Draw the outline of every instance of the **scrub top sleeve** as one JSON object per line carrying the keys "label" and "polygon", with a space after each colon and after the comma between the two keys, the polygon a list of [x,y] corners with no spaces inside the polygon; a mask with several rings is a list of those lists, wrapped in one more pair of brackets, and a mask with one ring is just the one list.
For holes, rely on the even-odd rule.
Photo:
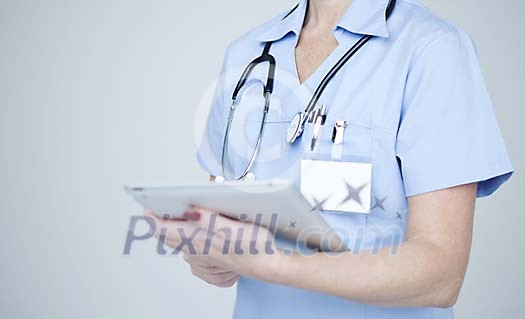
{"label": "scrub top sleeve", "polygon": [[221,160],[223,137],[229,109],[230,105],[226,102],[232,97],[228,97],[226,93],[226,81],[228,66],[228,50],[226,50],[223,65],[217,81],[217,84],[204,130],[200,144],[197,151],[197,160],[202,169],[214,176],[222,176]]}
{"label": "scrub top sleeve", "polygon": [[474,46],[467,34],[455,29],[442,32],[424,45],[414,56],[407,76],[404,97],[396,143],[396,154],[400,162],[406,196],[410,196],[470,183],[478,182],[478,197],[489,196],[511,176],[513,171],[482,74]]}

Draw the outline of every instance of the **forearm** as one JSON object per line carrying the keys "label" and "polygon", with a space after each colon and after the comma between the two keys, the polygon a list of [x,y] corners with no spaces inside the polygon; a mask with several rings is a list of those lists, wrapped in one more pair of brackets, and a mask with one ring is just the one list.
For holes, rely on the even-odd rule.
{"label": "forearm", "polygon": [[341,254],[336,257],[321,253],[313,257],[307,257],[296,254],[289,257],[274,258],[273,270],[266,269],[259,274],[261,280],[325,293],[364,303],[382,306],[426,306],[447,307],[454,303],[464,275],[464,269],[457,267],[458,263],[451,262],[451,258],[463,258],[459,256],[454,256],[443,249],[430,243],[415,240],[403,243],[397,253],[392,255],[391,248],[385,248],[376,255],[366,252],[354,255],[350,252]]}
{"label": "forearm", "polygon": [[400,246],[394,255],[390,247],[385,247],[376,256],[364,251],[355,255],[349,252],[333,257],[326,254],[318,254],[314,256],[302,256],[298,254],[287,257],[275,256],[265,264],[270,265],[268,271],[255,267],[253,272],[256,278],[266,281],[325,293],[364,303],[385,306],[422,307],[426,306],[447,307],[456,303],[467,267],[472,236],[473,215],[478,184],[473,183],[410,197],[408,203],[409,218],[406,235],[407,241]]}

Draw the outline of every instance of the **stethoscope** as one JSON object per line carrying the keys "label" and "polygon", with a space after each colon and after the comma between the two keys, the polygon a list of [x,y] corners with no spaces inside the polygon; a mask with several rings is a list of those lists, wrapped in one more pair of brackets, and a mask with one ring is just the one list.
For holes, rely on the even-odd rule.
{"label": "stethoscope", "polygon": [[[269,53],[273,42],[267,42],[265,45],[261,55],[248,64],[237,83],[232,95],[232,103],[229,112],[223,142],[221,160],[222,172],[223,176],[216,179],[218,181],[224,180],[226,176],[226,170],[225,165],[228,148],[231,129],[236,110],[244,92],[245,86],[249,77],[256,66],[263,63],[269,63],[266,83],[263,90],[264,102],[264,106],[261,123],[259,127],[259,131],[253,153],[244,170],[238,177],[233,178],[232,180],[255,179],[255,176],[250,171],[260,150],[266,124],[266,120],[269,110],[271,97],[273,92],[276,66],[276,59]],[[286,135],[286,139],[287,143],[292,144],[302,135],[306,122],[321,123],[326,118],[324,106],[315,110],[317,104],[322,94],[329,83],[343,67],[373,36],[371,35],[365,35],[359,39],[329,71],[324,77],[314,92],[304,111],[295,114],[290,122]],[[386,21],[390,17],[395,6],[396,0],[390,0],[385,15]],[[285,19],[298,8],[297,4],[283,19]],[[316,135],[312,140],[312,148],[315,141]]]}

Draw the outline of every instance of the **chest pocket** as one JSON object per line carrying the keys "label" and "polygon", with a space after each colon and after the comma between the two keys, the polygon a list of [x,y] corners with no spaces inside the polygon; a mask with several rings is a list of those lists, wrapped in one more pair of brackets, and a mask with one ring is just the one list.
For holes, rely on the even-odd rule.
{"label": "chest pocket", "polygon": [[321,130],[313,151],[311,151],[311,143],[315,124],[310,123],[306,123],[303,134],[301,138],[304,159],[319,160],[331,161],[329,160],[350,162],[371,163],[372,157],[373,129],[364,125],[357,124],[348,120],[343,130],[342,136],[343,140],[341,144],[337,145],[332,142],[334,127],[336,121],[345,120],[339,119],[327,118],[325,125],[321,126]]}

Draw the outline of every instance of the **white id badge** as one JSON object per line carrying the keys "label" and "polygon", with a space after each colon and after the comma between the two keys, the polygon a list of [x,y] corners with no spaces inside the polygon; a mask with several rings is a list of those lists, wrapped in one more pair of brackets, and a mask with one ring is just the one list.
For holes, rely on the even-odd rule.
{"label": "white id badge", "polygon": [[301,179],[300,190],[304,197],[317,209],[324,210],[337,211],[345,213],[359,213],[366,214],[370,213],[371,195],[372,164],[368,163],[360,163],[336,161],[301,160]]}

